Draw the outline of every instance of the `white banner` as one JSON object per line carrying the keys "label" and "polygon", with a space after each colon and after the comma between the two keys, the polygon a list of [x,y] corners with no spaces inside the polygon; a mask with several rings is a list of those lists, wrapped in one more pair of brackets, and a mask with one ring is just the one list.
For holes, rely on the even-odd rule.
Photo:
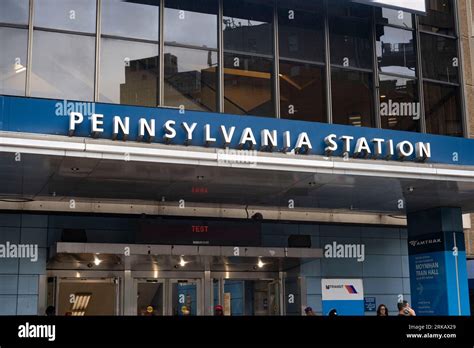
{"label": "white banner", "polygon": [[362,279],[321,279],[322,289],[322,300],[325,301],[352,300],[364,300],[363,283]]}
{"label": "white banner", "polygon": [[376,6],[389,7],[391,8],[405,10],[411,12],[426,13],[426,4],[425,0],[354,0],[352,1],[357,2]]}

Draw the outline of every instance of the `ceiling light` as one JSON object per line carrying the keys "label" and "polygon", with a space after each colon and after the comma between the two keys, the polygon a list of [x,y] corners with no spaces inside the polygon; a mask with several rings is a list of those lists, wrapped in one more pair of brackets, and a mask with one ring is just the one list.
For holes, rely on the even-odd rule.
{"label": "ceiling light", "polygon": [[183,256],[181,256],[179,264],[181,267],[185,267],[188,262],[184,260]]}
{"label": "ceiling light", "polygon": [[257,264],[258,268],[263,268],[265,264],[263,262],[260,257],[259,260]]}
{"label": "ceiling light", "polygon": [[72,316],[84,316],[87,308],[90,302],[90,301],[92,294],[88,293],[85,293],[81,294],[75,294],[74,299],[75,297],[74,305],[73,303],[72,310]]}
{"label": "ceiling light", "polygon": [[102,260],[100,260],[97,256],[95,257],[94,258],[94,263],[97,267],[98,266],[101,264]]}

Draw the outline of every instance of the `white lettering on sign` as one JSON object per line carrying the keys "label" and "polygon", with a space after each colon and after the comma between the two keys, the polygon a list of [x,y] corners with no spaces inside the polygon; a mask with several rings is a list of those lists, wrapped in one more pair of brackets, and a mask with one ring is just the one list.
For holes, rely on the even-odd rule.
{"label": "white lettering on sign", "polygon": [[[196,131],[200,125],[196,122],[191,123],[181,122],[178,128],[176,120],[167,120],[162,127],[157,141],[169,144],[179,136],[183,145],[189,145],[192,141],[196,141],[195,134],[203,138],[196,140],[205,146],[222,146],[226,149],[232,146],[240,149],[247,147],[251,149],[259,147],[260,151],[272,151],[293,154],[314,154],[314,144],[319,143],[323,146],[318,155],[331,156],[338,155],[348,159],[352,156],[366,158],[383,158],[387,159],[427,161],[432,157],[431,143],[403,140],[396,142],[392,139],[357,137],[350,135],[331,134],[322,139],[313,139],[308,132],[301,132],[295,135],[288,131],[261,129],[257,132],[250,127],[245,127],[238,135],[236,126],[204,124],[200,134]],[[105,133],[104,124],[110,124],[104,121],[104,114],[93,114],[89,120],[81,112],[71,112],[69,122],[69,136],[76,135],[78,128],[82,126],[82,134],[87,126],[84,122],[89,122],[90,133],[93,137],[97,137]],[[135,137],[137,141],[145,141],[152,142],[157,135],[156,120],[142,118],[138,119],[138,131]],[[112,125],[112,139],[116,141],[121,133],[125,142],[131,135],[130,117],[122,117],[114,115]],[[258,142],[255,133],[261,135]]]}

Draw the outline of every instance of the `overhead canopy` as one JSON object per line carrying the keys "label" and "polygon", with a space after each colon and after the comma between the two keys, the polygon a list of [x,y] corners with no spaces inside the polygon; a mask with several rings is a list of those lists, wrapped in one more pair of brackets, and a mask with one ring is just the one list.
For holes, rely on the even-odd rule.
{"label": "overhead canopy", "polygon": [[[294,201],[295,209],[336,209],[393,214],[398,214],[440,206],[453,206],[462,207],[465,213],[474,211],[474,169],[469,166],[452,166],[439,164],[405,163],[359,159],[327,158],[320,156],[299,156],[273,153],[259,153],[256,164],[224,162],[220,159],[218,150],[212,149],[156,144],[117,143],[109,140],[102,140],[4,133],[0,138],[0,199],[25,199],[67,202],[71,199],[82,200],[95,199],[125,203],[144,201],[154,204],[163,200],[177,203],[182,199],[188,204],[192,202],[200,203],[287,207],[290,200]],[[123,153],[129,153],[129,160],[124,160]]]}

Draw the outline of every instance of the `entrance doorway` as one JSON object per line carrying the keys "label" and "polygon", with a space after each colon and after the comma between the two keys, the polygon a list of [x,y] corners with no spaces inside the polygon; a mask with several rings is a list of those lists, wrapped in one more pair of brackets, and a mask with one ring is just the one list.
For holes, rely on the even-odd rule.
{"label": "entrance doorway", "polygon": [[[278,280],[244,280],[246,279],[237,280],[225,279],[221,281],[215,279],[213,283],[214,299],[214,306],[221,305],[223,308],[225,316],[275,316],[280,315],[280,289]],[[218,284],[222,281],[222,285]]]}
{"label": "entrance doorway", "polygon": [[161,316],[165,315],[165,286],[163,281],[155,280],[137,280],[137,316]]}
{"label": "entrance doorway", "polygon": [[201,294],[200,279],[173,280],[170,280],[170,299],[171,315],[180,316],[194,316],[202,314],[200,299]]}
{"label": "entrance doorway", "polygon": [[57,278],[57,294],[56,301],[57,315],[64,316],[111,316],[118,315],[119,311],[118,284],[118,279],[114,278],[100,279],[81,279]]}

